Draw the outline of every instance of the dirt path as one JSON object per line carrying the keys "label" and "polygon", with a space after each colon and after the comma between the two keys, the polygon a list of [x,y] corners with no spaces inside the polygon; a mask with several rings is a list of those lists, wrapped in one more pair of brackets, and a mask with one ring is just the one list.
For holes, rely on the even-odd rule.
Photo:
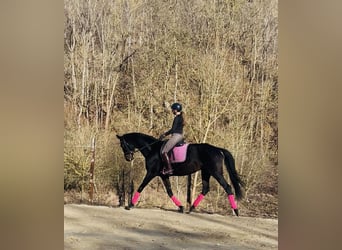
{"label": "dirt path", "polygon": [[135,208],[129,211],[122,208],[112,208],[100,206],[74,205],[64,205],[64,245],[65,249],[174,249],[234,249],[238,250],[249,249],[278,249],[278,221],[275,219],[266,219],[245,217],[225,216],[214,214],[202,214],[194,212],[190,214],[183,214],[173,211],[168,211],[157,209],[149,209]]}

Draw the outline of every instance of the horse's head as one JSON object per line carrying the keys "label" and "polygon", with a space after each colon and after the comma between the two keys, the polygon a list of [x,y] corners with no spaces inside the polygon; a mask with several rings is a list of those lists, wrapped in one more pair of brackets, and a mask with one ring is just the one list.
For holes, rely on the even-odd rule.
{"label": "horse's head", "polygon": [[128,161],[132,161],[134,158],[134,151],[135,147],[127,142],[124,137],[125,136],[121,136],[117,135],[117,137],[120,141],[120,145],[122,149],[126,160]]}

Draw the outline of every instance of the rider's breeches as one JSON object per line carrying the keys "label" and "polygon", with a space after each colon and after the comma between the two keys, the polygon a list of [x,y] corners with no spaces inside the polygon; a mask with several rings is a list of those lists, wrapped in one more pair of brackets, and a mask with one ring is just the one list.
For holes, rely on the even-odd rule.
{"label": "rider's breeches", "polygon": [[169,152],[175,145],[183,139],[183,135],[182,134],[174,133],[171,138],[167,141],[162,150],[162,154],[165,153]]}

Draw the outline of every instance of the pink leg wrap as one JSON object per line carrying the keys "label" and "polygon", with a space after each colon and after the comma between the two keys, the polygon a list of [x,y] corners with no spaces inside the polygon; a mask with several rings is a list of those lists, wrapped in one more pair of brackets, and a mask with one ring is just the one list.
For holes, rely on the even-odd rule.
{"label": "pink leg wrap", "polygon": [[230,203],[232,208],[235,209],[237,209],[237,205],[234,198],[234,195],[228,195],[228,199]]}
{"label": "pink leg wrap", "polygon": [[175,205],[179,207],[180,205],[181,207],[181,202],[174,196],[171,197],[172,201],[176,204]]}
{"label": "pink leg wrap", "polygon": [[204,195],[203,194],[199,194],[195,201],[194,200],[193,207],[197,207],[204,197]]}
{"label": "pink leg wrap", "polygon": [[137,203],[140,196],[140,193],[139,192],[135,192],[135,193],[132,199],[132,204],[135,205]]}

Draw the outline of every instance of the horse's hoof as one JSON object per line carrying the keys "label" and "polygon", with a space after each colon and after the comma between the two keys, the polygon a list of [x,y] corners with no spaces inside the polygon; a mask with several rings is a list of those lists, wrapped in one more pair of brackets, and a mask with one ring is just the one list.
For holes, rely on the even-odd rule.
{"label": "horse's hoof", "polygon": [[125,209],[128,210],[129,210],[135,206],[132,204],[127,205],[129,206],[125,206]]}
{"label": "horse's hoof", "polygon": [[234,212],[236,216],[240,216],[239,215],[238,209],[234,209]]}
{"label": "horse's hoof", "polygon": [[190,213],[196,208],[192,205],[189,210],[189,214]]}
{"label": "horse's hoof", "polygon": [[183,206],[179,206],[178,212],[183,213],[184,213],[184,207]]}

